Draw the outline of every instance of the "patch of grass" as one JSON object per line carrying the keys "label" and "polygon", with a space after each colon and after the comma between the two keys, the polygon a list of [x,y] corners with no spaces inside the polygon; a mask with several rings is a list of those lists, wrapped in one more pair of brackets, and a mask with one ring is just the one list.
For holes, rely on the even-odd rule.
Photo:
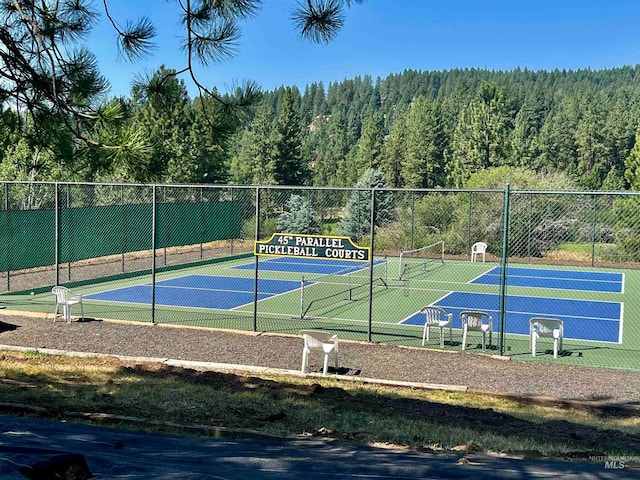
{"label": "patch of grass", "polygon": [[[586,262],[590,262],[593,253],[598,259],[606,249],[611,247],[611,244],[599,243],[593,244],[589,242],[584,243],[572,242],[566,242],[561,244],[553,251],[545,253],[545,257],[555,260]],[[595,247],[595,251],[591,249]]]}
{"label": "patch of grass", "polygon": [[560,456],[578,452],[637,455],[640,451],[640,420],[636,417],[611,417],[594,412],[537,406],[514,400],[488,396],[338,382],[334,379],[266,378],[190,370],[156,364],[138,364],[109,357],[89,358],[37,355],[30,353],[0,352],[0,409],[14,411],[16,404],[42,408],[40,416],[69,420],[87,414],[100,414],[114,425],[138,430],[207,435],[209,426],[256,430],[279,436],[315,435],[370,444],[389,444],[421,449],[449,449],[462,445],[476,445],[480,450],[507,452],[536,451],[543,455]]}
{"label": "patch of grass", "polygon": [[559,245],[557,249],[572,253],[591,253],[592,249],[592,243],[574,243],[566,242]]}

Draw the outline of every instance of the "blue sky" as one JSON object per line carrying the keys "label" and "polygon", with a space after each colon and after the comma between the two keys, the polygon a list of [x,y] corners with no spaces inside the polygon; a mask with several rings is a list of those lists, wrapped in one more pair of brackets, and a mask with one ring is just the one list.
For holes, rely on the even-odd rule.
{"label": "blue sky", "polygon": [[[329,45],[315,45],[299,38],[292,28],[290,16],[295,0],[265,0],[258,16],[242,23],[242,36],[235,58],[198,69],[198,76],[205,85],[225,92],[246,80],[254,80],[266,91],[285,85],[296,85],[302,90],[310,83],[323,81],[326,88],[329,83],[368,74],[375,78],[410,69],[425,71],[438,71],[459,68],[477,68],[509,71],[519,67],[533,70],[576,69],[590,68],[595,70],[640,64],[640,2],[636,0],[452,0],[370,0],[353,6],[347,11],[345,27]],[[154,71],[162,64],[178,70],[185,66],[185,57],[181,50],[176,1],[148,0],[109,0],[113,15],[123,24],[145,14],[154,23],[159,34],[154,54],[143,61],[128,63],[118,57],[113,30],[106,20],[101,21],[87,40],[89,49],[97,55],[102,72],[112,84],[112,94],[129,95],[131,81],[135,75]],[[190,93],[195,93],[185,77]]]}

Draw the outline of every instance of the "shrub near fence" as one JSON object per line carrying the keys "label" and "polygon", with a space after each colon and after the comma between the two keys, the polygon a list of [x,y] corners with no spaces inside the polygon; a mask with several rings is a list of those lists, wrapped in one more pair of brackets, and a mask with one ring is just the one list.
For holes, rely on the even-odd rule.
{"label": "shrub near fence", "polygon": [[[243,276],[253,281],[250,301],[237,307],[193,311],[186,307],[151,304],[112,308],[96,302],[94,315],[127,319],[153,321],[288,332],[311,326],[331,329],[361,340],[420,345],[422,331],[411,314],[427,304],[441,302],[453,292],[466,292],[498,300],[494,315],[496,342],[492,351],[524,359],[530,356],[527,334],[510,332],[508,305],[524,298],[572,298],[583,301],[621,303],[625,319],[640,314],[640,301],[628,293],[637,287],[640,259],[640,198],[636,193],[610,192],[555,192],[496,190],[433,190],[318,188],[266,186],[154,185],[4,182],[0,215],[0,291],[5,299],[26,310],[50,310],[45,294],[55,283],[82,287],[87,291],[97,291],[107,282],[152,283],[169,270],[176,276],[196,273],[223,277]],[[300,319],[300,293],[286,290],[273,299],[264,299],[256,287],[261,280],[281,279],[301,281],[300,273],[267,271],[268,258],[253,258],[254,241],[264,241],[284,227],[299,229],[298,233],[347,236],[355,243],[371,249],[373,262],[385,260],[390,273],[398,271],[401,252],[444,242],[444,265],[429,257],[422,275],[408,280],[391,273],[386,288],[379,290],[372,282],[366,299],[338,304],[312,318]],[[577,279],[565,282],[567,288],[553,289],[518,285],[509,273],[521,266],[594,272],[620,272],[623,276],[621,293],[574,289]],[[559,361],[633,368],[631,358],[640,352],[640,333],[632,322],[620,318],[620,343],[568,338],[566,345],[582,355],[565,355]],[[478,240],[489,244],[486,265],[470,264],[470,246]],[[42,303],[14,300],[29,291],[43,292]],[[480,283],[476,280],[493,269],[497,269],[493,283]],[[460,349],[459,341],[445,348]]]}

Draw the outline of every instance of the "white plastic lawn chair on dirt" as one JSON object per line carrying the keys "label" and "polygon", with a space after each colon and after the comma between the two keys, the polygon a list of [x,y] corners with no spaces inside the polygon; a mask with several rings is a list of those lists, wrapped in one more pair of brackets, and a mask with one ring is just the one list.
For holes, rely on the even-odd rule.
{"label": "white plastic lawn chair on dirt", "polygon": [[337,369],[339,364],[338,355],[338,336],[325,331],[313,330],[304,330],[300,331],[304,341],[301,372],[304,374],[309,363],[309,354],[314,351],[322,352],[324,356],[323,363],[323,375],[327,375],[328,371],[329,356],[333,351],[335,359],[335,368]]}

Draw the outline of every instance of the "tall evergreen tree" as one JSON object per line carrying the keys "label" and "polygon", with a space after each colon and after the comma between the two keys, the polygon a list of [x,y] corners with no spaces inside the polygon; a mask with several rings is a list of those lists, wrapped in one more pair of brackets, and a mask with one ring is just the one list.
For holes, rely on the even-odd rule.
{"label": "tall evergreen tree", "polygon": [[430,101],[425,97],[419,97],[411,106],[407,113],[405,128],[405,156],[402,170],[403,186],[410,188],[430,188],[446,186],[446,173],[445,152],[447,141],[444,129],[445,125],[441,109],[438,103]]}
{"label": "tall evergreen tree", "polygon": [[274,167],[274,176],[277,183],[283,185],[303,185],[309,178],[308,166],[302,155],[302,126],[296,99],[291,88],[287,87],[284,92],[279,114],[274,127],[273,143],[275,152]]}
{"label": "tall evergreen tree", "polygon": [[535,166],[538,171],[566,171],[574,167],[577,163],[577,152],[574,133],[577,127],[577,122],[579,117],[575,99],[571,97],[564,97],[553,106],[542,127],[540,134],[540,154]]}
{"label": "tall evergreen tree", "polygon": [[467,176],[484,168],[503,165],[508,155],[506,139],[508,135],[508,119],[507,110],[503,95],[495,83],[484,82],[481,86],[477,97],[465,108],[461,110],[454,134],[453,145],[453,153],[455,161],[464,167],[464,175]]}
{"label": "tall evergreen tree", "polygon": [[362,134],[356,145],[355,160],[353,167],[355,178],[356,179],[369,168],[379,169],[381,160],[385,134],[382,113],[376,112],[369,117],[365,119],[362,130]]}
{"label": "tall evergreen tree", "polygon": [[192,174],[198,168],[190,153],[188,145],[189,134],[193,121],[193,114],[189,97],[184,82],[170,75],[171,71],[162,66],[151,79],[149,90],[134,88],[134,100],[138,100],[138,106],[135,112],[134,123],[143,133],[150,145],[150,151],[146,162],[138,162],[131,164],[127,172],[123,172],[129,180],[144,182],[166,181],[171,183],[192,182],[196,180]]}
{"label": "tall evergreen tree", "polygon": [[337,173],[349,168],[348,155],[352,144],[349,136],[346,130],[345,116],[338,111],[330,116],[326,121],[319,122],[318,127],[313,136],[316,140],[314,153],[315,157],[313,163],[313,184],[317,186],[345,186],[349,185],[348,181]]}
{"label": "tall evergreen tree", "polygon": [[270,185],[276,184],[275,167],[276,150],[271,138],[272,132],[272,124],[270,120],[270,110],[266,103],[261,103],[252,122],[243,131],[240,137],[238,151],[232,160],[231,175],[232,182],[239,184]]}
{"label": "tall evergreen tree", "polygon": [[604,118],[601,112],[596,112],[597,105],[593,102],[585,100],[587,104],[581,109],[582,113],[574,133],[577,154],[577,163],[574,168],[569,170],[583,188],[590,190],[596,190],[600,188],[604,179],[611,168],[603,138],[604,128]]}
{"label": "tall evergreen tree", "polygon": [[525,93],[523,104],[516,115],[514,122],[514,129],[512,133],[511,146],[509,165],[513,166],[534,167],[540,154],[539,137],[547,112],[547,106],[545,100],[542,83],[536,83],[530,93]]}
{"label": "tall evergreen tree", "polygon": [[625,170],[624,175],[626,180],[631,186],[632,190],[640,190],[640,124],[639,124],[636,131],[635,139],[635,143],[633,147],[625,161]]}
{"label": "tall evergreen tree", "polygon": [[398,111],[395,116],[395,120],[391,129],[388,140],[385,143],[383,157],[381,164],[381,169],[388,180],[390,186],[394,188],[399,188],[404,186],[402,175],[402,169],[406,156],[406,112],[403,106],[399,106]]}

